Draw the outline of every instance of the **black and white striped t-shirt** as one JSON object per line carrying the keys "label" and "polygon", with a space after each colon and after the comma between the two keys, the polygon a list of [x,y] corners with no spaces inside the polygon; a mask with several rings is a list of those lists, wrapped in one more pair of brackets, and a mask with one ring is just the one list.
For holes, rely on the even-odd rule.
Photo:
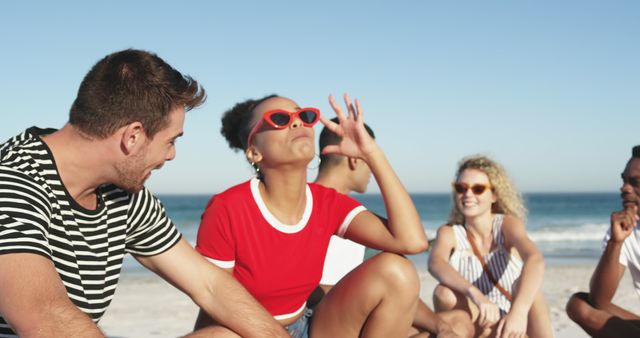
{"label": "black and white striped t-shirt", "polygon": [[[153,256],[166,251],[178,242],[181,237],[160,203],[146,188],[134,195],[112,185],[101,186],[98,190],[98,207],[94,210],[84,209],[71,198],[60,179],[51,152],[38,136],[53,132],[33,127],[0,145],[0,254],[23,253],[34,253],[51,259],[55,266],[72,302],[96,322],[101,318],[112,299],[118,282],[122,263],[125,253],[143,256]],[[0,314],[0,337],[14,337],[13,332]]]}

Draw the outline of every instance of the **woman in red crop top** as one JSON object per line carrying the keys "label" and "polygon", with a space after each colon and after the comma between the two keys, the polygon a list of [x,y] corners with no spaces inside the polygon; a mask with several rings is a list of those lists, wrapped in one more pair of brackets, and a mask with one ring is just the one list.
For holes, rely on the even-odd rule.
{"label": "woman in red crop top", "polygon": [[[358,100],[353,105],[345,94],[347,112],[343,111],[330,96],[329,102],[339,118],[339,125],[321,117],[318,109],[301,107],[289,98],[273,95],[239,103],[223,115],[221,131],[233,150],[242,150],[257,173],[256,177],[213,196],[203,214],[197,242],[197,250],[210,261],[232,273],[267,310],[295,337],[401,337],[407,335],[416,311],[419,289],[419,280],[413,264],[398,254],[414,254],[426,250],[428,244],[419,216],[411,199],[379,147],[365,130],[362,111]],[[307,165],[315,157],[314,125],[318,120],[343,138],[341,144],[325,148],[324,153],[335,153],[364,160],[370,168],[384,198],[388,219],[385,223],[353,199],[334,190],[307,182]],[[385,251],[365,262],[342,279],[311,312],[306,307],[306,299],[320,281],[324,259],[330,238],[333,234]],[[215,321],[201,312],[195,327],[215,325]]]}

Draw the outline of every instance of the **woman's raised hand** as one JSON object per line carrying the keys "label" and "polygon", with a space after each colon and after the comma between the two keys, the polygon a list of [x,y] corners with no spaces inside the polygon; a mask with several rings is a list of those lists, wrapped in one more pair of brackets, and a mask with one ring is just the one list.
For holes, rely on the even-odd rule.
{"label": "woman's raised hand", "polygon": [[335,112],[338,119],[339,123],[335,123],[322,115],[319,120],[330,130],[343,139],[338,145],[331,145],[327,146],[322,150],[323,154],[338,154],[349,157],[362,159],[366,161],[371,153],[379,149],[372,137],[368,134],[364,125],[363,112],[359,100],[355,99],[355,106],[350,100],[348,94],[344,94],[344,99],[347,110],[346,116],[340,107],[335,101],[333,97],[329,95],[329,101],[331,106]]}

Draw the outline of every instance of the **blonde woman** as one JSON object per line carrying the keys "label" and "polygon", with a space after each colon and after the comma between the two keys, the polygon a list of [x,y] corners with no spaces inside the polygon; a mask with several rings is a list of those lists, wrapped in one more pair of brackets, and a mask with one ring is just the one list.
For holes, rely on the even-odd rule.
{"label": "blonde woman", "polygon": [[527,236],[523,222],[526,212],[521,196],[515,189],[503,169],[499,164],[484,156],[472,156],[462,160],[458,168],[453,185],[453,206],[448,223],[439,228],[436,241],[429,259],[429,270],[440,282],[434,292],[434,306],[437,312],[466,311],[475,325],[477,337],[553,337],[547,308],[541,293],[544,270],[544,262],[541,253]]}

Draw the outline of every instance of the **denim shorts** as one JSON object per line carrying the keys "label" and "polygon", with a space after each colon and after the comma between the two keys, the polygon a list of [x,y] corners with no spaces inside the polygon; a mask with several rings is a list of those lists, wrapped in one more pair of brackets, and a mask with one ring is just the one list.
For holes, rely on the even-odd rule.
{"label": "denim shorts", "polygon": [[305,309],[304,314],[300,318],[290,325],[286,327],[288,332],[292,338],[309,338],[309,332],[313,311],[312,309]]}

